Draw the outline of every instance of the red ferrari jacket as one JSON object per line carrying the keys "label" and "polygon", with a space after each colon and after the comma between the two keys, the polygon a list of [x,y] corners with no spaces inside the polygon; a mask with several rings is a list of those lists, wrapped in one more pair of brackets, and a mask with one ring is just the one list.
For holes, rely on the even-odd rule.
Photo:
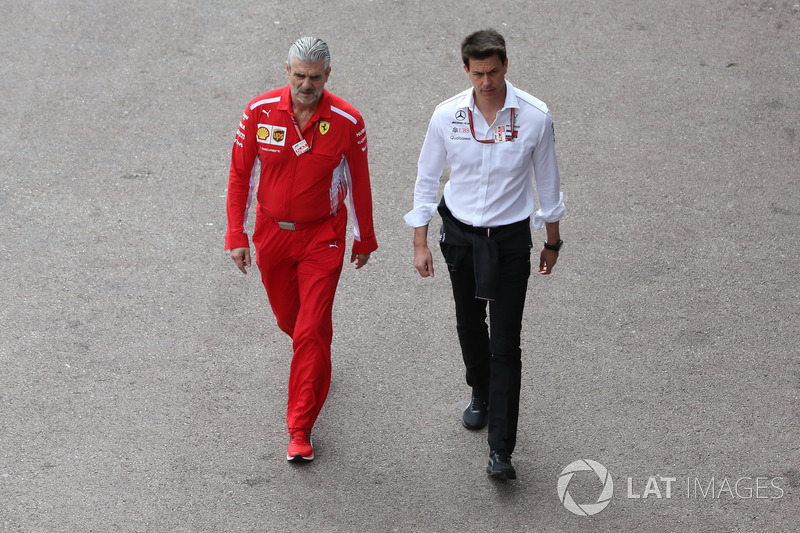
{"label": "red ferrari jacket", "polygon": [[366,131],[361,114],[346,101],[326,91],[322,94],[317,110],[301,132],[310,149],[298,156],[293,146],[301,140],[292,119],[290,85],[256,96],[245,109],[233,146],[227,198],[228,227],[225,239],[225,249],[250,246],[245,227],[253,193],[257,191],[257,212],[279,221],[306,223],[320,221],[338,212],[349,192],[351,212],[354,228],[353,253],[370,253],[378,247],[374,232]]}

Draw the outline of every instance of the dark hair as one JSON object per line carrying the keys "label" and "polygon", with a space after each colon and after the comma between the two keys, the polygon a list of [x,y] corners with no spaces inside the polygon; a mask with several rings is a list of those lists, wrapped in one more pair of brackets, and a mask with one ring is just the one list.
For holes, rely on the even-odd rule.
{"label": "dark hair", "polygon": [[492,29],[480,30],[473,33],[466,37],[462,43],[461,48],[462,59],[466,67],[469,68],[469,58],[481,60],[497,55],[503,64],[506,60],[506,47],[504,38],[500,33]]}

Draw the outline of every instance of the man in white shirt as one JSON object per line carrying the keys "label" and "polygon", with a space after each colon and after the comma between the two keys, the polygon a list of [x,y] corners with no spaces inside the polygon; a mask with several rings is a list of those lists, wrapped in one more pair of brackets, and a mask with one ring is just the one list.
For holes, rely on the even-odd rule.
{"label": "man in white shirt", "polygon": [[[473,87],[441,103],[433,113],[418,162],[418,175],[415,187],[414,208],[403,219],[414,229],[414,265],[422,277],[434,276],[433,257],[427,245],[428,225],[437,209],[442,218],[440,246],[450,274],[456,309],[456,327],[466,369],[466,382],[472,389],[472,400],[462,416],[462,425],[476,431],[488,425],[489,459],[486,473],[497,479],[516,479],[516,472],[510,461],[516,442],[521,380],[521,356],[520,341],[523,311],[530,272],[531,229],[546,228],[547,238],[540,253],[539,274],[551,274],[562,244],[558,225],[565,211],[554,144],[553,120],[545,104],[504,80],[508,65],[504,38],[495,30],[482,30],[469,35],[461,45],[463,64]],[[439,181],[446,164],[451,169],[441,202],[437,202]],[[488,301],[490,324],[486,323]]]}

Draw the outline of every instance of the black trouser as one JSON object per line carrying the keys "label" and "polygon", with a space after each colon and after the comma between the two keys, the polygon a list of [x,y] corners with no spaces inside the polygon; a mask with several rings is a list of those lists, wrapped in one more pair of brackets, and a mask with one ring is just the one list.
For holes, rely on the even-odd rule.
{"label": "black trouser", "polygon": [[[519,408],[521,377],[521,327],[528,282],[531,270],[530,259],[530,248],[522,251],[518,245],[510,249],[500,249],[499,280],[495,301],[488,301],[475,298],[476,288],[471,246],[456,270],[449,269],[455,304],[458,336],[466,369],[466,380],[476,393],[489,400],[488,440],[491,451],[504,448],[511,454],[515,446]],[[448,244],[441,243],[442,252],[446,257]],[[487,302],[489,306],[489,327],[486,321]],[[530,230],[527,226],[527,238],[530,243]]]}

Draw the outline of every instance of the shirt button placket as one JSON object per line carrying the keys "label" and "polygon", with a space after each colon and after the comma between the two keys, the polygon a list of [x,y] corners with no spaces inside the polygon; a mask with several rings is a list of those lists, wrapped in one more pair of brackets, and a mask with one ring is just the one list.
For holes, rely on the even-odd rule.
{"label": "shirt button placket", "polygon": [[478,199],[476,203],[473,226],[484,226],[485,208],[487,201],[489,185],[490,170],[493,163],[493,144],[480,144],[482,151],[482,157],[481,172]]}

